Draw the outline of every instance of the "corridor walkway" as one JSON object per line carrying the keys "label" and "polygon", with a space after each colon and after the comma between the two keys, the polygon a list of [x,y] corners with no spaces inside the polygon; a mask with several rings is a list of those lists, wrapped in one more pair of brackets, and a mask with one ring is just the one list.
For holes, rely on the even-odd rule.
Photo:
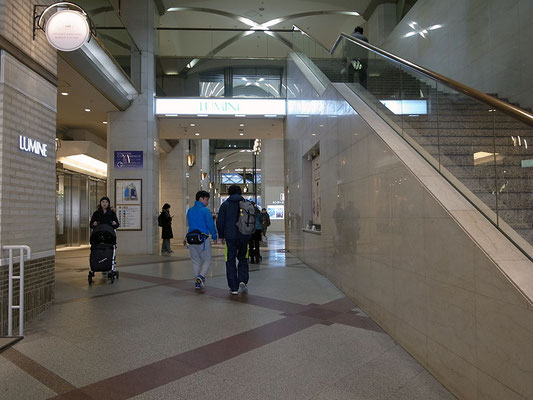
{"label": "corridor walkway", "polygon": [[194,290],[191,277],[191,265],[185,249],[174,246],[175,256],[122,257],[119,261],[120,279],[112,284],[97,276],[94,286],[87,285],[88,249],[57,252],[56,305],[26,326],[25,339],[0,354],[0,399],[217,399],[267,400],[280,399],[376,399],[413,400],[451,399],[455,398],[398,345],[326,279],[283,250],[283,237],[272,234],[269,249],[262,249],[263,261],[260,266],[255,265],[250,275],[249,292],[230,297],[226,283],[222,246],[216,249],[212,275],[207,280],[207,288],[202,294]]}

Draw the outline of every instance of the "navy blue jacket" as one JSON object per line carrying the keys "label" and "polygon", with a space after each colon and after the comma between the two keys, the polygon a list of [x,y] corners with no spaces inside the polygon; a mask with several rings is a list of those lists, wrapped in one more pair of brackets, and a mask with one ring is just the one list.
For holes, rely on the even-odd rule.
{"label": "navy blue jacket", "polygon": [[234,239],[239,236],[236,224],[239,216],[240,209],[239,202],[244,200],[243,196],[236,194],[232,194],[220,207],[217,222],[218,237],[222,239]]}

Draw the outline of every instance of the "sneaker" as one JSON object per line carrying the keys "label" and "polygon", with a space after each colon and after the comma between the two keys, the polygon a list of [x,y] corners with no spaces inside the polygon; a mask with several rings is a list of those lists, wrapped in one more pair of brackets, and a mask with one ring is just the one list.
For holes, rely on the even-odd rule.
{"label": "sneaker", "polygon": [[242,282],[240,282],[239,286],[242,291],[248,291],[248,288],[246,283]]}
{"label": "sneaker", "polygon": [[195,289],[198,290],[202,289],[203,283],[200,277],[197,277],[195,280]]}
{"label": "sneaker", "polygon": [[231,295],[238,295],[238,291],[230,291]]}
{"label": "sneaker", "polygon": [[200,283],[202,288],[206,287],[205,286],[205,282],[206,278],[204,276],[200,275],[198,275],[197,282],[199,277],[201,281]]}

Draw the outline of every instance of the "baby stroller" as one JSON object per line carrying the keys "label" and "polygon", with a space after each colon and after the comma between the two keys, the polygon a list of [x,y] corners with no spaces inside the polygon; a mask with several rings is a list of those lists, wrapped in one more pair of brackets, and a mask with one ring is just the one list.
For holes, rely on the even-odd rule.
{"label": "baby stroller", "polygon": [[92,232],[90,238],[91,249],[90,256],[90,270],[88,276],[89,285],[93,284],[93,277],[95,276],[95,272],[101,272],[108,277],[113,284],[114,280],[119,278],[119,273],[115,268],[116,258],[115,260],[116,242],[116,233],[112,226],[105,224],[100,224],[95,227]]}

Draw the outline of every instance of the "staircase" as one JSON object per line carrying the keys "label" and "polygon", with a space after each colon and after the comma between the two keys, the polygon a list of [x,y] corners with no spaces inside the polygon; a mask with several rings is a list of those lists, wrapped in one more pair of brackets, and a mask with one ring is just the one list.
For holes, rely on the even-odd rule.
{"label": "staircase", "polygon": [[[400,70],[396,65],[384,59],[368,61],[368,91],[371,96],[362,96],[376,111],[392,121],[391,125],[401,134],[410,136],[415,141],[482,201],[498,214],[499,223],[502,219],[533,246],[533,127],[526,124],[468,96],[439,85],[427,78],[405,67]],[[383,105],[379,100],[427,100],[427,115],[396,115]],[[348,77],[342,73],[345,64],[339,59],[318,59],[312,60],[332,82],[343,82]],[[354,90],[360,90],[358,84]]]}

